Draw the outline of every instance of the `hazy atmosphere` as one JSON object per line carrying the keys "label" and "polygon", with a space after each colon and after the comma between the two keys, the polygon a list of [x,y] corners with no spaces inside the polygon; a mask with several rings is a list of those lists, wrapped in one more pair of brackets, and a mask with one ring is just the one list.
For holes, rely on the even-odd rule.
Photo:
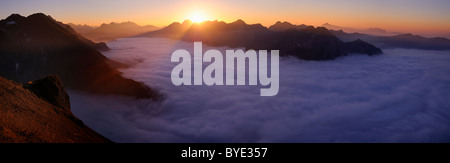
{"label": "hazy atmosphere", "polygon": [[0,17],[6,17],[12,13],[27,15],[38,12],[44,12],[51,15],[55,18],[66,23],[85,24],[97,26],[103,23],[115,22],[132,21],[142,25],[153,25],[162,27],[176,21],[180,22],[186,19],[190,19],[194,15],[200,14],[207,20],[219,20],[230,22],[240,19],[250,23],[260,23],[265,26],[269,26],[278,21],[288,21],[295,24],[304,24],[318,26],[327,23],[346,27],[361,28],[370,28],[377,27],[390,31],[406,33],[415,33],[430,36],[441,36],[450,37],[450,0],[398,0],[394,1],[386,0],[373,1],[369,0],[346,0],[342,1],[328,0],[319,1],[309,0],[250,0],[246,1],[236,0],[221,1],[217,0],[168,0],[164,1],[148,0],[144,1],[138,0],[130,0],[125,2],[120,0],[90,0],[68,1],[46,0],[2,0],[0,7]]}
{"label": "hazy atmosphere", "polygon": [[[156,38],[128,38],[108,43],[112,50],[103,54],[108,57],[136,65],[131,68],[121,70],[126,76],[156,87],[166,96],[164,102],[156,104],[150,100],[134,100],[129,98],[96,96],[70,91],[71,99],[74,113],[94,129],[114,141],[121,142],[448,142],[450,134],[450,116],[446,109],[450,104],[449,100],[450,62],[450,51],[432,51],[397,49],[384,50],[386,54],[372,57],[357,55],[339,58],[333,61],[304,61],[289,57],[280,59],[280,91],[276,97],[259,97],[259,86],[173,86],[169,75],[176,63],[170,63],[170,57],[173,50],[182,49],[193,51],[193,43]],[[230,48],[221,47],[222,50]]]}
{"label": "hazy atmosphere", "polygon": [[89,0],[69,1],[47,0],[1,0],[0,8],[0,143],[111,143],[115,142],[186,143],[304,143],[329,142],[381,143],[402,142],[425,143],[429,142],[450,143],[450,0],[324,0],[320,1],[306,0],[163,0]]}

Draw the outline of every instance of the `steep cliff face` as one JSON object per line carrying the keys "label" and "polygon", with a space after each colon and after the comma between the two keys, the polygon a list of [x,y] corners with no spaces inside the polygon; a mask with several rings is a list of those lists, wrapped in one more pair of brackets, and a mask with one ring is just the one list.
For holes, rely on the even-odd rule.
{"label": "steep cliff face", "polygon": [[0,76],[0,143],[25,143],[29,142],[36,143],[110,143],[111,141],[86,126],[83,122],[73,115],[70,109],[70,100],[58,76],[54,75],[50,75],[41,79],[22,85],[6,79]]}

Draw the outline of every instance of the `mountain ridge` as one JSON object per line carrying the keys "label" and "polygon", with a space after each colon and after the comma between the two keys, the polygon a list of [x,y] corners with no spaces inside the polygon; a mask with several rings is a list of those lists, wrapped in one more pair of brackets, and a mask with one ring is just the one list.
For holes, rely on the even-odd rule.
{"label": "mountain ridge", "polygon": [[341,30],[337,31],[331,30],[332,33],[338,37],[343,40],[351,40],[360,39],[382,48],[388,49],[397,48],[415,49],[426,50],[450,50],[450,39],[443,37],[431,37],[431,38],[413,34],[409,33],[390,36],[378,36],[366,34],[356,33],[347,33]]}
{"label": "mountain ridge", "polygon": [[346,43],[337,38],[329,31],[325,28],[321,27],[306,26],[295,26],[289,23],[284,23],[278,22],[273,26],[271,30],[259,24],[248,24],[240,19],[231,23],[226,23],[222,21],[207,21],[200,23],[173,23],[165,28],[156,31],[148,32],[135,37],[163,37],[191,42],[196,41],[200,41],[211,46],[243,47],[247,49],[264,50],[280,50],[280,55],[284,56],[289,55],[297,57],[301,59],[310,60],[329,60],[346,55],[350,52],[370,52],[370,55],[378,54],[382,53],[381,49],[374,46],[364,46],[365,50],[352,50],[353,46],[346,46]]}
{"label": "mountain ridge", "polygon": [[348,27],[343,27],[327,23],[325,23],[320,27],[324,27],[330,30],[334,30],[336,31],[343,30],[344,32],[351,33],[358,33],[374,35],[383,36],[387,36],[398,35],[402,33],[394,32],[390,32],[378,27],[372,27],[365,29],[360,29]]}
{"label": "mountain ridge", "polygon": [[71,26],[78,32],[82,35],[87,38],[98,42],[107,41],[112,41],[119,38],[123,38],[147,32],[152,31],[159,29],[158,27],[151,25],[149,25],[141,26],[135,23],[130,21],[125,21],[127,22],[111,22],[107,24],[105,23],[102,24],[98,27],[91,27],[86,25],[82,25],[68,24]]}

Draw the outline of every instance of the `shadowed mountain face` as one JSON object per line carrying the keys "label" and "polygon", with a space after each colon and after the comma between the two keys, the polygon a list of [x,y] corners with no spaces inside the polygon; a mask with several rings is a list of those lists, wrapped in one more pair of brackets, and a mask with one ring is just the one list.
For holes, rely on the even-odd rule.
{"label": "shadowed mountain face", "polygon": [[66,92],[59,77],[55,75],[51,75],[29,83],[23,86],[12,81],[0,77],[0,143],[11,143],[16,142],[25,143],[29,142],[38,143],[109,143],[111,141],[97,133],[85,125],[83,122],[73,115],[71,111],[69,97]]}
{"label": "shadowed mountain face", "polygon": [[157,30],[158,28],[154,26],[150,25],[144,26],[140,26],[132,22],[128,22],[116,23],[113,22],[108,24],[103,24],[99,27],[95,28],[84,25],[78,25],[70,24],[76,31],[80,33],[87,38],[96,41],[109,41],[117,39],[136,35],[151,31]]}
{"label": "shadowed mountain face", "polygon": [[279,22],[268,29],[260,24],[256,24],[250,25],[241,20],[228,24],[224,22],[214,21],[208,21],[198,24],[193,24],[188,21],[181,23],[174,23],[158,31],[150,32],[140,35],[146,37],[164,37],[192,42],[195,41],[200,41],[211,46],[243,47],[247,49],[264,50],[280,50],[280,55],[291,55],[302,59],[311,60],[328,60],[332,59],[355,52],[366,54],[380,54],[383,52],[374,46],[356,47],[358,49],[352,49],[357,45],[366,45],[364,44],[353,44],[349,46],[329,32],[326,28],[319,27],[315,28],[311,26],[296,26],[286,22],[284,23]]}
{"label": "shadowed mountain face", "polygon": [[67,87],[72,89],[83,90],[94,93],[103,94],[112,94],[146,98],[155,98],[157,93],[145,85],[130,79],[123,78],[119,71],[111,67],[110,63],[115,63],[105,57],[95,49],[103,49],[107,48],[105,44],[96,44],[89,40],[79,35],[68,26],[56,21],[49,16],[42,14],[34,14],[27,17],[23,17],[19,15],[12,15],[6,19],[0,21],[0,76],[23,83],[49,74],[56,74],[60,76]]}

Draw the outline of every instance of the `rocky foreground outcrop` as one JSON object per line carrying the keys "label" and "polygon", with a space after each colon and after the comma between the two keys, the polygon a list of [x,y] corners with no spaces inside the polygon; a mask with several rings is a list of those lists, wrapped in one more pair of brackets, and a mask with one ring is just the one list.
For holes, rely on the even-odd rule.
{"label": "rocky foreground outcrop", "polygon": [[0,143],[26,143],[30,142],[35,143],[109,143],[112,142],[88,127],[80,120],[72,114],[71,110],[69,97],[64,88],[60,78],[55,75],[50,75],[35,81],[22,85],[6,79],[0,76]]}

